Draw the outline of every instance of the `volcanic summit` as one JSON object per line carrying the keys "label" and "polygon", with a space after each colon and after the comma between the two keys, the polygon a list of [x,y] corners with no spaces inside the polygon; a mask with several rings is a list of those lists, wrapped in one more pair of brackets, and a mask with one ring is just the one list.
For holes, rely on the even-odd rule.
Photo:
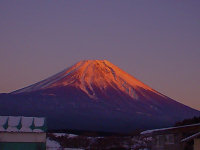
{"label": "volcanic summit", "polygon": [[173,124],[177,121],[187,118],[200,115],[200,112],[182,104],[156,91],[143,83],[113,64],[106,60],[84,60],[86,61],[81,61],[70,67],[44,80],[29,86],[7,94],[0,94],[0,100],[1,104],[0,109],[0,115],[14,115],[43,116],[47,117],[48,125],[50,129],[65,129],[80,130],[95,131],[112,132],[125,133],[134,131],[136,129],[141,128],[145,129],[148,128],[165,127]]}

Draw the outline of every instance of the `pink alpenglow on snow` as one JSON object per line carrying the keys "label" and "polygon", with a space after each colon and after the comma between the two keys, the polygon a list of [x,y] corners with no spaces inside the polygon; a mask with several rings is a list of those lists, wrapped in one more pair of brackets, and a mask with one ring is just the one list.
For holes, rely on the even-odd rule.
{"label": "pink alpenglow on snow", "polygon": [[[173,125],[177,121],[187,118],[200,115],[200,112],[182,104],[158,92],[124,71],[107,60],[85,60],[79,62],[68,68],[44,80],[29,86],[7,94],[0,95],[0,102],[4,104],[0,106],[0,112],[8,114],[30,115],[45,116],[47,119],[49,129],[66,129],[77,130],[94,131],[113,132],[124,133],[131,132],[139,128],[145,129],[165,127]],[[16,108],[12,110],[10,106],[15,107]]]}

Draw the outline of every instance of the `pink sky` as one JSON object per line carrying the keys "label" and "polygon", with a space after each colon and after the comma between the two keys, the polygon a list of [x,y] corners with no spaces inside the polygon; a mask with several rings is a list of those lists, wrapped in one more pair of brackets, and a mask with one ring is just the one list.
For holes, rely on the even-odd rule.
{"label": "pink sky", "polygon": [[138,0],[134,1],[130,0],[124,1],[113,0],[107,1],[99,1],[95,0],[83,1],[28,1],[24,0],[18,1],[13,1],[1,0],[0,3],[0,85],[0,93],[12,91],[39,81],[54,74],[75,63],[81,60],[88,59],[106,59],[129,73],[156,90],[180,102],[200,110],[200,102],[199,98],[200,88],[200,11],[200,0],[184,1],[173,0],[163,1],[142,1]]}

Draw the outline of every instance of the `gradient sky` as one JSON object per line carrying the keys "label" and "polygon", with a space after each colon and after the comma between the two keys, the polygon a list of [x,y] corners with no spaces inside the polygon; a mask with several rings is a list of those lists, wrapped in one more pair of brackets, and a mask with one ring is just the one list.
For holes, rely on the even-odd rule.
{"label": "gradient sky", "polygon": [[106,59],[129,73],[156,90],[180,102],[200,110],[200,0],[168,0],[164,1],[156,0],[125,0],[107,0],[65,1],[48,1],[34,0],[30,1],[24,0],[13,1],[9,0],[0,0],[0,93],[12,91],[39,81],[48,77],[81,60],[88,59]]}

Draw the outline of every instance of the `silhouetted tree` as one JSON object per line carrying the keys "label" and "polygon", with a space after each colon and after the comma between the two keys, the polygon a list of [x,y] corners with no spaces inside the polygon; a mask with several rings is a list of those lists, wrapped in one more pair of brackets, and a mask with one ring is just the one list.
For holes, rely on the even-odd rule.
{"label": "silhouetted tree", "polygon": [[194,117],[192,118],[183,120],[183,121],[175,123],[175,126],[180,126],[187,125],[200,123],[200,117]]}

